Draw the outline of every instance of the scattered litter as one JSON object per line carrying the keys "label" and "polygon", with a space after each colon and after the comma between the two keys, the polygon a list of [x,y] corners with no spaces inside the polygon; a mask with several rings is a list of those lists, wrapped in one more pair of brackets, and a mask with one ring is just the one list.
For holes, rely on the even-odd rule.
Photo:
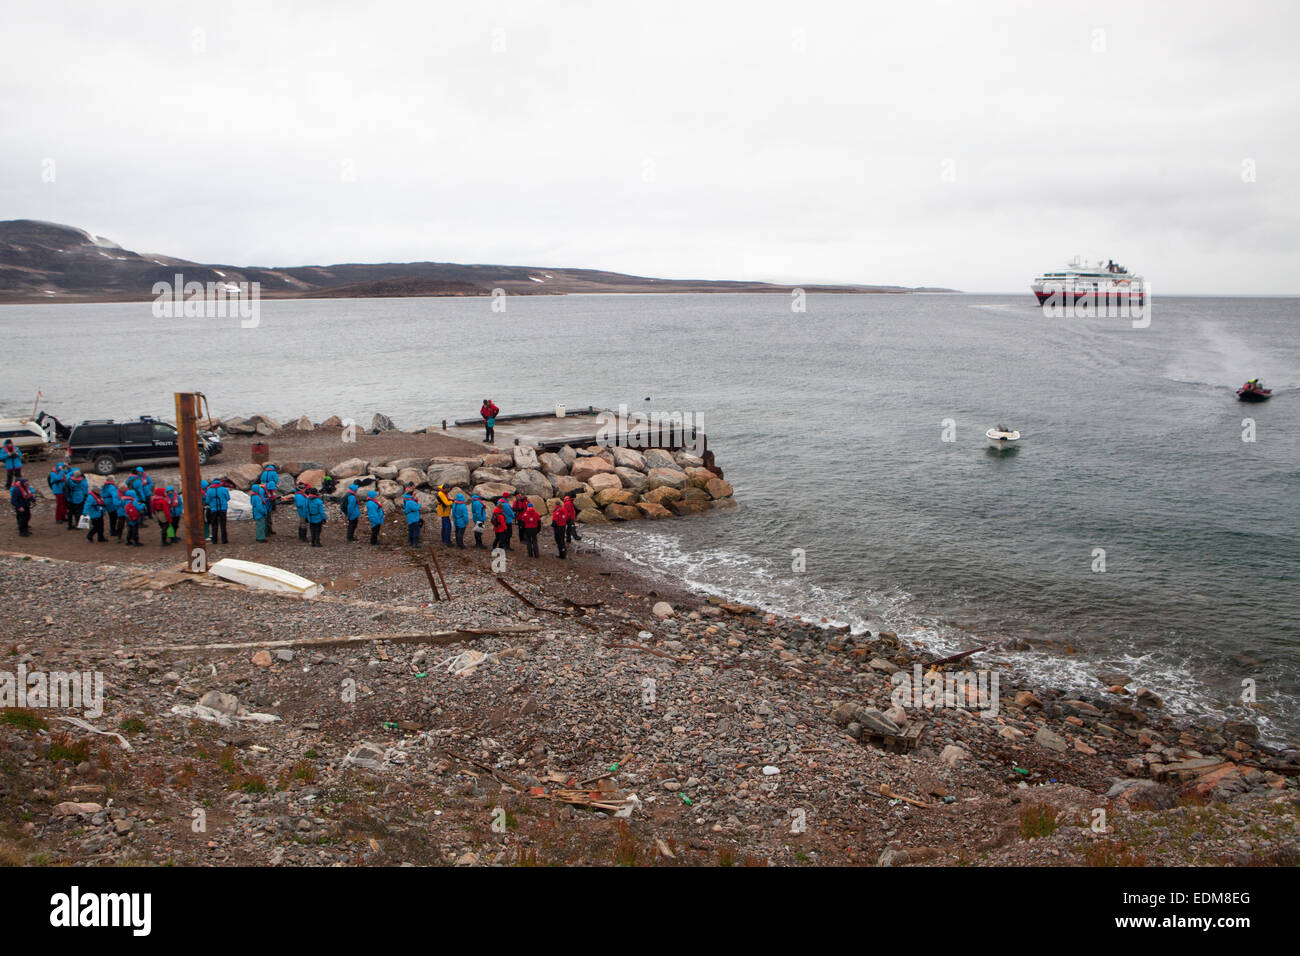
{"label": "scattered litter", "polygon": [[439,662],[436,666],[456,676],[468,676],[474,673],[480,666],[498,662],[498,656],[494,653],[490,654],[470,649]]}

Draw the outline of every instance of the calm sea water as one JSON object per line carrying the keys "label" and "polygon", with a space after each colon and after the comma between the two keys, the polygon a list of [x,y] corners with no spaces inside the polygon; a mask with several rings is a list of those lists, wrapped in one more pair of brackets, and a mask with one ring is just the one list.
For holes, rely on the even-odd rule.
{"label": "calm sea water", "polygon": [[[258,328],[240,329],[237,320],[158,320],[146,305],[0,307],[3,366],[0,411],[27,411],[39,386],[46,407],[65,421],[148,412],[171,418],[173,390],[201,389],[219,417],[261,411],[280,417],[389,414],[404,428],[473,414],[486,393],[506,411],[594,404],[698,413],[743,508],[705,518],[600,530],[601,542],[699,586],[778,609],[897,632],[945,651],[1009,637],[1027,639],[1033,649],[1000,657],[1002,663],[1067,685],[1094,686],[1098,669],[1121,669],[1158,690],[1175,710],[1253,716],[1272,738],[1300,731],[1300,306],[1300,299],[1160,299],[1146,330],[1121,319],[1047,319],[1026,294],[1015,296],[814,296],[800,315],[783,296],[605,296],[513,298],[503,314],[481,299],[265,301]],[[1020,428],[1025,437],[1016,454],[987,451],[983,431],[997,422]],[[1272,402],[1247,406],[1234,401],[1234,387],[1256,375],[1276,390]],[[1244,680],[1254,680],[1260,704],[1247,712],[1238,704]],[[806,551],[806,572],[791,570],[795,548]],[[1254,419],[1254,442],[1242,442],[1245,418]],[[942,441],[945,419],[955,426],[955,442]]]}

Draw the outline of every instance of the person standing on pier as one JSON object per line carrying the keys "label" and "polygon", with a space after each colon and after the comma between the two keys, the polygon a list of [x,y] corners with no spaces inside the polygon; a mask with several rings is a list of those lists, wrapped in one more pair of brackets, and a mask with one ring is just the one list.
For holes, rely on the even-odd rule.
{"label": "person standing on pier", "polygon": [[10,495],[11,503],[16,515],[19,536],[31,536],[30,524],[32,507],[35,496],[28,485],[27,480],[18,476],[10,488]]}
{"label": "person standing on pier", "polygon": [[486,506],[478,494],[473,494],[471,500],[471,515],[473,523],[475,540],[475,547],[480,548],[484,547],[482,536],[486,528],[487,514]]}
{"label": "person standing on pier", "polygon": [[356,541],[356,529],[360,516],[360,506],[358,502],[357,493],[359,486],[354,482],[349,488],[343,499],[343,509],[347,524],[347,534],[346,541]]}
{"label": "person standing on pier", "polygon": [[309,528],[311,547],[321,547],[320,536],[327,519],[324,503],[320,497],[317,488],[309,487],[306,492],[307,500],[307,517]]}
{"label": "person standing on pier", "polygon": [[47,477],[47,482],[51,489],[55,503],[55,511],[54,520],[59,523],[66,521],[66,502],[64,494],[69,465],[61,461],[56,464]]}
{"label": "person standing on pier", "polygon": [[365,498],[365,504],[368,520],[371,526],[370,539],[370,546],[377,545],[380,533],[384,520],[383,506],[378,501],[377,491],[371,490]]}
{"label": "person standing on pier", "polygon": [[100,490],[108,520],[109,528],[109,533],[121,543],[122,527],[125,522],[122,495],[116,484],[110,480],[105,480]]}
{"label": "person standing on pier", "polygon": [[[419,547],[422,521],[420,511],[420,504],[413,484],[408,483],[407,487],[403,496],[403,508],[408,534],[408,544],[412,547]],[[441,487],[438,493],[441,494]]]}
{"label": "person standing on pier", "polygon": [[12,439],[6,439],[0,452],[0,461],[4,462],[6,477],[6,489],[10,489],[15,481],[22,477],[21,469],[23,460],[21,450],[17,448]]}
{"label": "person standing on pier", "polygon": [[451,518],[452,502],[447,493],[445,484],[440,484],[436,490],[437,500],[437,515],[440,520],[441,539],[445,546],[452,546],[452,525]]}
{"label": "person standing on pier", "polygon": [[452,521],[454,526],[456,547],[460,549],[465,549],[464,538],[465,530],[469,523],[469,508],[463,493],[458,492],[452,508]]}
{"label": "person standing on pier", "polygon": [[569,519],[567,507],[562,504],[551,514],[552,528],[559,559],[565,559],[567,554],[567,539]]}
{"label": "person standing on pier", "polygon": [[79,522],[87,492],[88,484],[80,469],[73,469],[69,474],[65,487],[65,497],[68,503],[67,518],[67,530],[72,530]]}
{"label": "person standing on pier", "polygon": [[105,542],[104,529],[104,515],[107,510],[106,500],[98,490],[89,487],[85,504],[84,512],[90,522],[90,526],[86,538],[88,542],[94,542],[97,536],[99,544]]}
{"label": "person standing on pier", "polygon": [[480,414],[483,419],[485,427],[485,443],[494,444],[494,430],[496,418],[500,411],[490,398],[485,398],[480,409]]}

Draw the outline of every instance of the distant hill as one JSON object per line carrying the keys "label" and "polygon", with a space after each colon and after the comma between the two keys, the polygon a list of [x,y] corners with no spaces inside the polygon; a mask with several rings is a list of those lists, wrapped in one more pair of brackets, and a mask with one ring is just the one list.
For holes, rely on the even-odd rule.
{"label": "distant hill", "polygon": [[[510,294],[737,292],[787,293],[794,286],[731,280],[667,280],[589,269],[423,262],[363,264],[357,263],[279,268],[203,264],[159,254],[140,254],[74,227],[32,220],[0,221],[0,302],[77,301],[144,301],[152,299],[155,282],[172,282],[179,271],[186,281],[226,283],[258,282],[265,298],[488,295],[497,287]],[[950,292],[955,290],[855,284],[829,285],[806,284],[800,287],[811,293],[879,293]]]}

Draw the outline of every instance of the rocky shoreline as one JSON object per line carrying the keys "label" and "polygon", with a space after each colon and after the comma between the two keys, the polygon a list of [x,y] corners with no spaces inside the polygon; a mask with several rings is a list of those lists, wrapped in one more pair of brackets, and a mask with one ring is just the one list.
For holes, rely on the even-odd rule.
{"label": "rocky shoreline", "polygon": [[[1013,669],[1012,652],[996,650],[939,665],[892,631],[855,635],[696,593],[613,560],[601,545],[618,527],[592,527],[566,563],[511,557],[504,573],[494,573],[487,551],[440,551],[451,601],[433,602],[416,553],[401,545],[307,549],[283,533],[258,549],[246,521],[233,524],[231,546],[214,550],[291,569],[327,585],[323,597],[307,600],[192,579],[164,548],[115,549],[53,527],[47,507],[37,509],[33,539],[0,532],[0,571],[14,600],[0,623],[0,669],[97,670],[106,676],[107,702],[92,731],[62,720],[73,711],[0,709],[0,862],[16,864],[497,865],[1273,865],[1297,863],[1300,751],[1262,744],[1248,722],[1172,721],[1157,696],[1120,674],[1098,673],[1095,693],[1072,695],[1002,679],[992,708],[969,682],[932,699],[900,696],[900,676],[925,681]],[[362,435],[354,449],[375,482],[401,480],[386,471],[415,435]],[[338,439],[314,445],[280,431],[275,442],[305,462]],[[478,456],[431,454],[425,481],[449,468],[482,469],[433,459]],[[576,450],[568,468],[603,455]]]}
{"label": "rocky shoreline", "polygon": [[[688,452],[652,448],[640,450],[618,446],[563,447],[557,452],[541,452],[521,444],[498,451],[489,444],[482,455],[414,457],[399,454],[373,458],[351,457],[329,462],[269,458],[281,471],[277,492],[292,495],[296,480],[320,488],[327,475],[340,483],[333,496],[340,499],[352,481],[377,490],[386,511],[399,510],[404,486],[414,483],[423,513],[435,509],[437,487],[445,485],[452,496],[477,494],[485,500],[522,492],[546,521],[565,496],[573,496],[579,522],[590,524],[702,514],[714,509],[735,507],[732,487],[717,470],[705,467],[704,459]],[[272,436],[282,429],[304,432],[346,429],[343,420],[334,416],[317,425],[305,416],[284,426],[261,414],[245,418],[203,421],[202,427],[237,435]],[[210,476],[226,477],[239,490],[247,491],[261,473],[262,464],[237,465],[222,471],[216,461]],[[374,415],[369,434],[398,431],[386,416]],[[408,434],[425,434],[431,429],[422,429]]]}

